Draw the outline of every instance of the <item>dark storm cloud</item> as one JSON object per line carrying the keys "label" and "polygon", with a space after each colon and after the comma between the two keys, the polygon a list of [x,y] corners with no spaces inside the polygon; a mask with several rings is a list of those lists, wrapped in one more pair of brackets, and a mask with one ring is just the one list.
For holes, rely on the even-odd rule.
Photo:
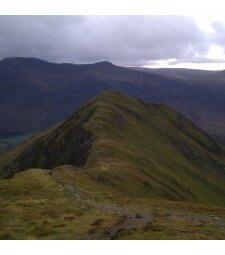
{"label": "dark storm cloud", "polygon": [[171,58],[180,60],[200,58],[204,56],[208,49],[209,43],[204,33],[200,31],[192,18],[187,16],[0,16],[0,58],[11,56],[31,56],[57,62],[66,62],[83,63],[107,60],[117,64],[126,65],[144,65],[151,61]]}

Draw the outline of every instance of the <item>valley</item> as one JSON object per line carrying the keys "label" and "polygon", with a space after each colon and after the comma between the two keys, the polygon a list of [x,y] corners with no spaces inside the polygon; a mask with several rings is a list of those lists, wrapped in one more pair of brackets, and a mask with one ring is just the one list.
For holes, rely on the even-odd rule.
{"label": "valley", "polygon": [[17,146],[24,141],[32,136],[33,135],[29,133],[27,134],[17,134],[11,135],[13,134],[8,135],[4,134],[0,135],[0,156],[1,156],[7,152],[11,150]]}

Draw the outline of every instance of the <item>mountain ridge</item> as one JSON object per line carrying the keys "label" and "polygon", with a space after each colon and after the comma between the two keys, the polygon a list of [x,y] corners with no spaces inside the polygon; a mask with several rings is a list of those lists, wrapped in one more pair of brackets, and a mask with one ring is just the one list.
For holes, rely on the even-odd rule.
{"label": "mountain ridge", "polygon": [[66,120],[30,139],[24,144],[0,158],[0,171],[1,177],[10,177],[16,172],[31,168],[60,169],[66,176],[72,174],[77,185],[92,193],[100,194],[105,193],[123,196],[160,198],[164,199],[207,203],[217,205],[225,205],[225,152],[224,147],[220,146],[207,134],[186,118],[163,104],[151,103],[138,99],[128,97],[118,92],[105,92],[94,97]]}

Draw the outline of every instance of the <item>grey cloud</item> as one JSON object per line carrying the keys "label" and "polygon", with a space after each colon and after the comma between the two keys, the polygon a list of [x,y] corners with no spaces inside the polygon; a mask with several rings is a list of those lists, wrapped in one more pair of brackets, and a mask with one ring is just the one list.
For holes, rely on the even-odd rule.
{"label": "grey cloud", "polygon": [[225,25],[219,22],[216,22],[212,24],[212,28],[214,29],[214,33],[211,36],[211,42],[218,45],[222,47],[225,53]]}
{"label": "grey cloud", "polygon": [[196,24],[192,18],[187,16],[0,16],[0,58],[11,56],[31,56],[57,62],[67,62],[82,63],[95,62],[103,60],[107,60],[116,64],[127,65],[144,65],[157,60],[174,58],[177,59],[189,59],[202,58],[207,51],[209,46],[209,42],[203,32],[199,30]]}

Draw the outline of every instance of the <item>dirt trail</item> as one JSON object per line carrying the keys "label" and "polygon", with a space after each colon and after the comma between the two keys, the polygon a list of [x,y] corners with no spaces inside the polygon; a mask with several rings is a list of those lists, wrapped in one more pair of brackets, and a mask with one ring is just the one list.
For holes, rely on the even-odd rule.
{"label": "dirt trail", "polygon": [[55,170],[53,171],[52,172],[52,176],[55,177],[56,181],[60,184],[62,185],[68,190],[76,194],[76,199],[82,201],[86,200],[85,201],[85,202],[87,201],[87,197],[83,189],[75,185],[71,185],[63,181],[63,180],[60,175],[59,171]]}
{"label": "dirt trail", "polygon": [[148,223],[153,221],[154,220],[154,216],[153,212],[145,213],[138,211],[133,211],[129,209],[113,204],[109,204],[105,203],[97,202],[93,199],[87,197],[87,196],[81,188],[77,186],[68,184],[63,181],[58,171],[57,172],[56,170],[52,172],[52,176],[55,177],[56,181],[60,184],[64,186],[67,190],[76,194],[76,198],[80,201],[86,203],[95,207],[105,212],[114,214],[118,214],[122,216],[122,217],[121,221],[114,225],[109,228],[106,229],[106,234],[111,235],[109,236],[113,238],[119,230],[124,229],[140,228],[141,227]]}
{"label": "dirt trail", "polygon": [[[117,236],[118,231],[123,229],[128,230],[135,228],[140,228],[149,223],[153,223],[156,216],[154,211],[149,208],[148,212],[133,210],[115,204],[103,203],[95,200],[95,199],[88,196],[83,189],[77,186],[68,184],[63,181],[60,175],[59,171],[56,170],[52,172],[52,176],[55,177],[56,181],[63,186],[68,190],[76,195],[76,199],[83,203],[88,204],[105,212],[113,214],[120,215],[122,219],[118,223],[105,229],[105,233],[100,234],[97,236],[95,236],[95,239],[105,239],[107,234],[109,238],[113,239]],[[191,222],[197,226],[206,223],[217,228],[219,230],[225,233],[225,219],[218,217],[214,215],[203,216],[198,213],[185,212],[187,213],[179,217],[180,212],[172,212],[168,210],[167,212],[165,211],[165,215],[160,217],[166,217],[166,220],[171,221],[176,221],[180,217]]]}

